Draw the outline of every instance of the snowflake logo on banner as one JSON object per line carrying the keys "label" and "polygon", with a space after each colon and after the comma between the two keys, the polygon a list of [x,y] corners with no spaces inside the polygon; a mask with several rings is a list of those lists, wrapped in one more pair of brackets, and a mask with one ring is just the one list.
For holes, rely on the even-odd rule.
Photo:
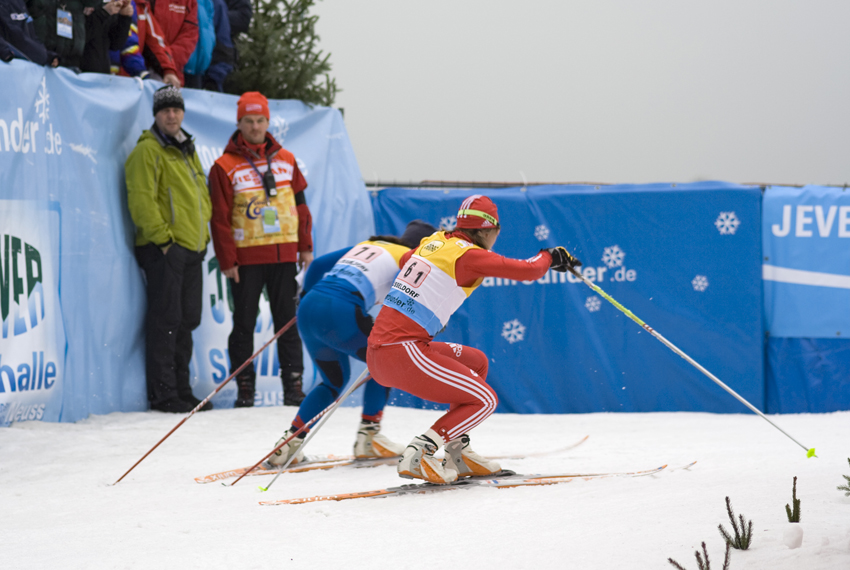
{"label": "snowflake logo on banner", "polygon": [[705,291],[709,285],[707,277],[701,275],[697,275],[691,282],[693,287],[695,291],[701,292]]}
{"label": "snowflake logo on banner", "polygon": [[456,216],[447,216],[440,219],[439,225],[439,229],[446,231],[453,230],[457,224],[457,220]]}
{"label": "snowflake logo on banner", "polygon": [[269,130],[278,143],[283,143],[290,127],[284,118],[278,116],[274,116],[269,123]]}
{"label": "snowflake logo on banner", "polygon": [[589,312],[595,312],[600,310],[601,306],[601,299],[597,296],[591,296],[586,299],[585,306]]}
{"label": "snowflake logo on banner", "polygon": [[737,229],[740,224],[740,220],[736,216],[735,212],[721,212],[714,223],[721,235],[734,235]]}
{"label": "snowflake logo on banner", "polygon": [[503,325],[501,336],[505,338],[510,344],[523,340],[526,329],[527,328],[516,319],[513,320],[506,322]]}
{"label": "snowflake logo on banner", "polygon": [[42,78],[42,79],[40,88],[35,103],[36,111],[43,124],[44,124],[49,117],[49,94],[46,87],[46,76]]}
{"label": "snowflake logo on banner", "polygon": [[625,253],[616,245],[604,248],[602,260],[606,265],[607,267],[612,268],[622,266],[625,255]]}
{"label": "snowflake logo on banner", "polygon": [[535,227],[534,234],[535,238],[539,241],[545,241],[549,236],[550,230],[544,225],[539,225]]}

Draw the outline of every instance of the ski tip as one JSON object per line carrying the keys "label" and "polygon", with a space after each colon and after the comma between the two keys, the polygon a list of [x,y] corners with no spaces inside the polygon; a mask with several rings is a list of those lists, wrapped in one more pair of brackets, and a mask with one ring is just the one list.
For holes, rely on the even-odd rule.
{"label": "ski tip", "polygon": [[813,457],[817,458],[817,456],[815,453],[815,448],[809,448],[807,452],[807,458],[811,458]]}

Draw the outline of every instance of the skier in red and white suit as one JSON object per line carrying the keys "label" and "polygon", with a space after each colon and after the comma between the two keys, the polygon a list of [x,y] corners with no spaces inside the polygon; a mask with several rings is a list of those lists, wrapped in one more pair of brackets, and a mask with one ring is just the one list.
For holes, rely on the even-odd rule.
{"label": "skier in red and white suit", "polygon": [[[489,361],[481,350],[453,343],[433,342],[434,335],[446,325],[450,317],[486,276],[520,280],[537,280],[551,268],[562,272],[582,264],[562,247],[546,249],[526,260],[506,258],[491,251],[500,231],[497,207],[487,196],[473,195],[464,200],[458,212],[456,230],[449,232],[438,232],[422,240],[418,247],[406,253],[399,262],[402,268],[385,300],[368,340],[367,365],[374,379],[381,385],[397,388],[427,400],[450,404],[450,409],[424,434],[413,439],[404,452],[398,467],[400,477],[424,479],[436,483],[449,483],[461,476],[488,475],[500,471],[500,465],[479,455],[470,448],[468,433],[493,413],[498,403],[497,395],[486,382]],[[441,463],[433,454],[444,444],[447,458]]]}

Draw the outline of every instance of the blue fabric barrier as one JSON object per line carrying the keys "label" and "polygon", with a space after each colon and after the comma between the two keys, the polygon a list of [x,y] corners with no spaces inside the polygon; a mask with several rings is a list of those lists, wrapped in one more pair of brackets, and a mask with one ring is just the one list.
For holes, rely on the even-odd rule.
{"label": "blue fabric barrier", "polygon": [[767,187],[763,201],[763,216],[765,323],[769,336],[766,360],[766,375],[768,410],[779,413],[822,412],[850,409],[850,257],[850,197],[844,188],[807,186],[802,188]]}
{"label": "blue fabric barrier", "polygon": [[766,377],[767,407],[773,413],[805,413],[850,410],[850,339],[802,338],[769,338],[767,346],[767,364]]}
{"label": "blue fabric barrier", "polygon": [[[0,98],[0,286],[3,326],[0,342],[0,426],[23,419],[75,421],[95,413],[147,410],[144,370],[144,282],[133,252],[134,227],[126,206],[123,163],[143,130],[152,125],[152,94],[161,83],[46,68],[17,60],[0,66],[0,81],[6,86]],[[317,256],[368,237],[374,229],[370,203],[339,111],[294,101],[270,101],[270,132],[294,153],[308,181],[307,201],[314,214],[314,239]],[[230,314],[224,294],[226,290],[209,244],[202,324],[195,334],[194,385],[196,396],[204,397],[227,376],[215,376],[227,367],[226,338],[230,330]],[[184,89],[186,109],[184,128],[195,137],[197,151],[207,172],[236,126],[236,96]],[[258,377],[259,402],[274,404],[282,389],[275,375],[276,348],[272,347],[259,358],[267,374]],[[271,335],[266,305],[254,339],[257,348]],[[227,386],[215,403],[229,406],[236,388]]]}
{"label": "blue fabric barrier", "polygon": [[[551,186],[485,191],[457,189],[443,191],[388,189],[372,193],[377,231],[384,233],[399,233],[410,219],[418,218],[443,227],[454,227],[454,215],[465,196],[483,192],[498,204],[503,229],[494,251],[510,257],[527,258],[543,247],[564,245],[584,262],[583,274],[760,409],[764,407],[760,218],[760,189],[713,182],[679,185]],[[743,412],[746,408],[574,277],[549,271],[542,279],[528,284],[489,278],[473,293],[437,340],[467,344],[483,350],[490,358],[489,380],[500,397],[499,411],[527,413],[622,411],[678,411]],[[394,399],[402,405],[425,405],[408,395],[397,394]]]}

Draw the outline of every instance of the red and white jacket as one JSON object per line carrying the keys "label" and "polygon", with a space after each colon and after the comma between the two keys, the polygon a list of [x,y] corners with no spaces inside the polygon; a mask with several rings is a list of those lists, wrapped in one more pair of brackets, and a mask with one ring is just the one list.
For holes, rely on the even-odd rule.
{"label": "red and white jacket", "polygon": [[144,56],[146,46],[156,59],[164,74],[173,73],[182,79],[182,66],[178,67],[161,26],[154,16],[154,11],[147,0],[135,0],[138,20],[137,27],[139,53]]}
{"label": "red and white jacket", "polygon": [[[303,195],[307,184],[292,154],[286,150],[268,133],[264,145],[248,145],[237,130],[232,136],[223,154],[215,163],[209,172],[209,186],[213,212],[210,224],[212,238],[220,268],[226,270],[238,265],[254,265],[298,261],[298,252],[312,251],[312,217]],[[261,177],[269,167],[266,157],[270,155],[278,196],[266,202]],[[262,209],[270,207],[276,211],[280,232],[264,237],[261,217]],[[256,173],[248,158],[249,156],[261,174]]]}
{"label": "red and white jacket", "polygon": [[163,37],[171,52],[177,70],[177,74],[182,84],[184,80],[183,70],[195,48],[199,37],[197,0],[154,0],[153,11],[157,22],[163,33]]}

